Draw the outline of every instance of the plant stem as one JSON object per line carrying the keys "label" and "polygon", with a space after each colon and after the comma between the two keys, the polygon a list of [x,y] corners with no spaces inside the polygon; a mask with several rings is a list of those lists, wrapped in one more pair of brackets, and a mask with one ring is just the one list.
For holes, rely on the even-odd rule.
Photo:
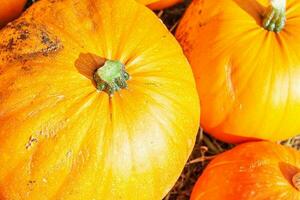
{"label": "plant stem", "polygon": [[285,16],[286,8],[286,0],[270,0],[270,6],[268,7],[264,16],[263,22],[263,26],[266,30],[276,32],[276,33],[281,31],[284,28],[286,20],[286,14]]}
{"label": "plant stem", "polygon": [[121,89],[127,88],[127,82],[125,82],[129,79],[129,75],[125,70],[125,68],[123,64],[118,61],[108,60],[107,59],[103,66],[99,67],[94,74],[94,81],[96,82],[96,86],[99,91],[104,91],[108,93],[111,97],[114,93],[114,92],[118,91]]}
{"label": "plant stem", "polygon": [[292,182],[294,187],[299,191],[300,191],[300,172],[298,173],[296,173],[292,178]]}

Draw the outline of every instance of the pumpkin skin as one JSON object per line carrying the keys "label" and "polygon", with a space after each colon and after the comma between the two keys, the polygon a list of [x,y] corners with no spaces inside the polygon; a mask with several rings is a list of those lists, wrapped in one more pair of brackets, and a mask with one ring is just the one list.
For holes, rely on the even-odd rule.
{"label": "pumpkin skin", "polygon": [[143,4],[148,6],[150,9],[155,10],[159,10],[167,8],[179,3],[183,2],[183,0],[137,0],[142,3],[143,3]]}
{"label": "pumpkin skin", "polygon": [[300,46],[300,1],[294,0],[287,1],[286,24],[285,28],[279,33],[269,32],[262,28],[262,16],[268,4],[267,0],[254,1],[250,0],[213,0],[209,1],[201,0],[194,0],[184,15],[176,34],[192,67],[196,81],[201,104],[201,124],[205,130],[220,140],[233,143],[261,139],[276,141],[292,137],[300,132],[300,56],[299,52]]}
{"label": "pumpkin skin", "polygon": [[[199,124],[199,102],[196,87],[190,67],[178,43],[152,11],[132,0],[64,0],[60,1],[44,0],[36,3],[20,18],[6,26],[0,33],[0,176],[0,200],[43,199],[61,199],[65,200],[78,199],[140,199],[144,200],[161,199],[174,185],[193,147]],[[128,82],[128,89],[122,89],[110,97],[107,93],[96,91],[93,74],[104,58],[119,61],[125,64],[125,68],[130,75]]]}
{"label": "pumpkin skin", "polygon": [[183,2],[183,0],[160,0],[160,1],[153,3],[149,4],[148,7],[153,10],[159,10],[167,8],[175,5],[176,4]]}
{"label": "pumpkin skin", "polygon": [[26,1],[27,0],[6,0],[1,2],[0,11],[0,28],[1,28],[6,24],[11,21],[17,18],[21,13],[25,5]]}
{"label": "pumpkin skin", "polygon": [[190,199],[193,200],[275,200],[295,200],[300,199],[300,191],[293,186],[293,176],[296,175],[299,179],[300,165],[300,153],[294,149],[269,142],[251,142],[249,143],[241,144],[233,149],[221,154],[211,161],[199,178],[194,188]]}

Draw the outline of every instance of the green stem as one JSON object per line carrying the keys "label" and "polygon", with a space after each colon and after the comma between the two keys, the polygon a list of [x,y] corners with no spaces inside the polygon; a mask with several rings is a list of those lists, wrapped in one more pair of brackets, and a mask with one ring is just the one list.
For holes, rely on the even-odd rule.
{"label": "green stem", "polygon": [[94,81],[96,82],[96,86],[99,91],[104,91],[108,93],[111,96],[116,92],[122,89],[127,88],[127,82],[125,82],[129,79],[129,75],[125,70],[125,66],[121,63],[119,61],[107,60],[106,61],[103,66],[102,66],[95,71],[94,76]]}
{"label": "green stem", "polygon": [[286,14],[285,16],[286,8],[286,0],[270,0],[271,2],[270,6],[268,7],[266,12],[264,16],[263,22],[263,26],[266,30],[275,32],[279,32],[284,28],[286,20]]}
{"label": "green stem", "polygon": [[292,182],[294,187],[299,191],[300,191],[300,172],[296,173],[292,178]]}

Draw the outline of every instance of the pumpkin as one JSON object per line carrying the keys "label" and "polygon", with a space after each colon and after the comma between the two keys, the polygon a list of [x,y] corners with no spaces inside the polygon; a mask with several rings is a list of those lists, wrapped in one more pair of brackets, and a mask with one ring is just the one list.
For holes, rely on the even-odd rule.
{"label": "pumpkin", "polygon": [[[176,35],[181,44],[192,67],[196,81],[201,104],[201,124],[205,130],[217,138],[227,142],[236,143],[244,141],[263,139],[275,141],[292,137],[300,132],[300,53],[300,0],[287,0],[286,14],[277,11],[276,6],[269,7],[268,0],[194,0],[187,10],[177,30]],[[280,16],[278,21],[271,19],[274,15]]]}
{"label": "pumpkin", "polygon": [[159,10],[167,8],[179,3],[183,2],[183,0],[137,0],[142,3],[143,3],[143,4],[148,6],[150,9],[155,10]]}
{"label": "pumpkin", "polygon": [[199,102],[195,83],[192,72],[179,44],[152,11],[132,0],[43,0],[36,3],[20,18],[2,29],[0,35],[0,199],[4,200],[77,199],[119,199],[138,200],[160,199],[172,188],[180,174],[193,147],[199,124]]}
{"label": "pumpkin", "polygon": [[183,2],[183,0],[160,0],[160,1],[153,3],[149,4],[148,7],[153,10],[159,10],[167,8],[175,5],[176,4]]}
{"label": "pumpkin", "polygon": [[26,1],[27,0],[6,0],[1,2],[0,11],[0,28],[2,27],[9,22],[17,18],[21,13],[25,5]]}
{"label": "pumpkin", "polygon": [[212,161],[211,161],[197,181],[195,186],[192,191],[191,200],[270,200],[295,200],[300,199],[300,153],[292,148],[269,142],[248,142],[240,145],[226,152],[219,155]]}

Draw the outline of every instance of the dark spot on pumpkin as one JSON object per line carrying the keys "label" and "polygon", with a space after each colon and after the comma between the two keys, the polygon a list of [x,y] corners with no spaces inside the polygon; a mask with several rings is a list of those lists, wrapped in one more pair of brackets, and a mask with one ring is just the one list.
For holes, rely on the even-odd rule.
{"label": "dark spot on pumpkin", "polygon": [[33,190],[36,183],[36,181],[34,180],[29,180],[27,184],[28,187],[31,192]]}
{"label": "dark spot on pumpkin", "polygon": [[9,23],[6,27],[10,29],[12,29],[16,31],[19,31],[24,30],[29,27],[30,24],[26,21],[24,21],[18,22],[14,21],[10,23]]}
{"label": "dark spot on pumpkin", "polygon": [[31,180],[30,180],[29,179],[28,184],[33,184],[37,181]]}
{"label": "dark spot on pumpkin", "polygon": [[207,22],[199,22],[198,26],[201,27],[208,25],[207,24]]}
{"label": "dark spot on pumpkin", "polygon": [[23,66],[20,68],[24,71],[28,71],[27,72],[31,70],[31,67],[29,66]]}
{"label": "dark spot on pumpkin", "polygon": [[29,27],[30,24],[26,21],[21,21],[18,25],[17,23],[16,29],[21,29],[25,27]]}
{"label": "dark spot on pumpkin", "polygon": [[41,31],[41,36],[40,34],[41,42],[42,44],[46,46],[46,47],[42,49],[42,52],[44,56],[48,56],[49,53],[54,52],[64,47],[62,45],[59,39],[58,41],[58,38],[52,39],[51,39],[49,35],[46,31],[42,30]]}
{"label": "dark spot on pumpkin", "polygon": [[32,147],[33,144],[38,142],[38,139],[33,137],[34,136],[30,136],[28,141],[25,146],[26,149],[30,149],[28,148]]}
{"label": "dark spot on pumpkin", "polygon": [[14,40],[13,38],[10,38],[7,45],[6,44],[6,49],[10,51],[12,50],[15,45]]}
{"label": "dark spot on pumpkin", "polygon": [[200,9],[198,12],[199,16],[200,15],[202,14],[202,10]]}
{"label": "dark spot on pumpkin", "polygon": [[41,34],[42,43],[46,45],[52,43],[52,42],[49,37],[49,36],[46,32],[42,31]]}
{"label": "dark spot on pumpkin", "polygon": [[62,43],[56,35],[52,34],[48,31],[46,26],[42,24],[32,23],[25,21],[21,21],[17,22],[13,22],[9,24],[7,28],[12,29],[8,33],[6,39],[0,43],[0,54],[3,54],[1,58],[3,62],[16,62],[16,61],[24,63],[29,60],[34,59],[39,56],[48,56],[64,48]]}
{"label": "dark spot on pumpkin", "polygon": [[27,30],[21,30],[20,33],[19,37],[17,38],[21,40],[27,40],[25,39],[29,38],[29,31]]}

